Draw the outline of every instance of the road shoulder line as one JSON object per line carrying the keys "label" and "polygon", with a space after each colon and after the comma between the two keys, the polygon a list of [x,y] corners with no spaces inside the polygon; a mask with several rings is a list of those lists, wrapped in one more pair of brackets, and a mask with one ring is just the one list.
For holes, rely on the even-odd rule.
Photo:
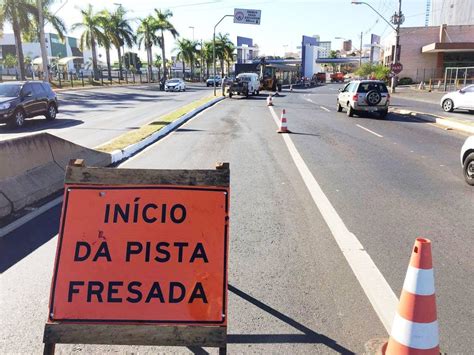
{"label": "road shoulder line", "polygon": [[[389,334],[398,304],[398,300],[390,286],[358,239],[346,226],[312,174],[293,142],[290,134],[283,134],[282,136],[293,160],[313,200],[334,237],[339,247],[382,323],[386,329]],[[273,107],[269,107],[270,112],[278,127],[279,121]]]}
{"label": "road shoulder line", "polygon": [[383,138],[383,136],[365,127],[358,124],[356,124],[356,126],[376,136],[380,138]]}

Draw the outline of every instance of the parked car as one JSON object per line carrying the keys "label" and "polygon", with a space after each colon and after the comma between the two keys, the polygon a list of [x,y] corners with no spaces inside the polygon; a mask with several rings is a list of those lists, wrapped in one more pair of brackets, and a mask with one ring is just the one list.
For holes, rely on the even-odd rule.
{"label": "parked car", "polygon": [[457,91],[451,92],[444,95],[440,101],[440,104],[443,110],[447,112],[451,112],[455,109],[462,109],[469,110],[469,112],[474,113],[474,85],[469,85]]}
{"label": "parked car", "polygon": [[181,79],[177,78],[173,78],[166,81],[165,86],[165,91],[186,91],[186,86],[185,82]]}
{"label": "parked car", "polygon": [[12,127],[20,127],[24,125],[25,119],[40,115],[45,115],[46,119],[50,120],[54,120],[58,112],[58,103],[56,95],[52,90],[49,84],[41,81],[31,81],[21,82],[8,82],[0,83],[0,122],[3,122]]}
{"label": "parked car", "polygon": [[463,174],[465,179],[468,184],[474,186],[474,136],[469,136],[466,140],[461,149],[460,157],[461,159],[461,165],[463,169]]}
{"label": "parked car", "polygon": [[384,81],[372,80],[356,80],[350,82],[340,89],[337,99],[337,111],[340,112],[346,108],[347,116],[351,117],[355,114],[366,112],[368,113],[377,112],[381,118],[385,118],[388,112],[390,96]]}
{"label": "parked car", "polygon": [[207,87],[214,86],[214,81],[216,86],[221,86],[222,82],[222,80],[220,76],[210,76],[206,81],[206,85]]}

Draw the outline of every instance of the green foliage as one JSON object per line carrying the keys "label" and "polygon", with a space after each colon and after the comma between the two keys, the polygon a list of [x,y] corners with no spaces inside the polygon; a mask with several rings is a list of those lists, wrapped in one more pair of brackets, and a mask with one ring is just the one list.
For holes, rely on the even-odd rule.
{"label": "green foliage", "polygon": [[355,74],[361,77],[369,77],[369,78],[373,77],[378,80],[386,80],[388,77],[390,73],[390,68],[380,64],[375,65],[370,63],[364,63],[355,73]]}
{"label": "green foliage", "polygon": [[413,80],[411,78],[407,77],[402,77],[404,78],[399,79],[398,84],[401,85],[409,85],[413,84]]}
{"label": "green foliage", "polygon": [[17,64],[17,58],[11,54],[7,54],[3,60],[3,64],[4,64],[6,68],[12,68],[16,66]]}

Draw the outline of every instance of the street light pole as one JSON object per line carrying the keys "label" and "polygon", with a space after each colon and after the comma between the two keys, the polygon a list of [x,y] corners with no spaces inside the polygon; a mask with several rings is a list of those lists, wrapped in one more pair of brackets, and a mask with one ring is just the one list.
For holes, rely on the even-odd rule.
{"label": "street light pole", "polygon": [[216,27],[227,17],[234,17],[234,15],[224,15],[216,24],[214,27],[213,36],[213,73],[214,77],[213,82],[214,92],[214,96],[216,96],[216,56],[215,41],[215,37]]}
{"label": "street light pole", "polygon": [[[395,31],[396,35],[396,40],[395,47],[392,60],[392,64],[398,63],[398,51],[400,36],[400,26],[403,21],[403,15],[401,11],[401,4],[402,0],[398,0],[399,5],[398,9],[398,13],[393,16],[393,23],[397,25],[395,27],[387,20],[374,8],[369,4],[365,2],[361,1],[357,1],[353,0],[351,4],[358,5],[363,4],[368,6],[376,13]],[[391,81],[391,92],[394,93],[397,81],[394,74]]]}
{"label": "street light pole", "polygon": [[42,59],[43,75],[43,81],[48,82],[49,82],[49,78],[48,59],[45,38],[44,25],[43,2],[42,0],[37,0],[38,15],[39,23],[40,46]]}
{"label": "street light pole", "polygon": [[363,39],[363,32],[361,32],[360,35],[360,43],[359,60],[359,67],[363,66],[362,65],[362,55]]}

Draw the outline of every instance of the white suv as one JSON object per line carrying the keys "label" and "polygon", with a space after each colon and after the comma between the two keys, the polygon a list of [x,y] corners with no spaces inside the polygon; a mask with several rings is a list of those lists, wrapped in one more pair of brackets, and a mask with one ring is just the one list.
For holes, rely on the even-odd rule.
{"label": "white suv", "polygon": [[466,181],[470,185],[474,185],[474,136],[469,136],[466,140],[461,149],[461,154],[460,154],[462,169],[463,167],[463,174]]}
{"label": "white suv", "polygon": [[390,96],[384,82],[375,80],[355,80],[357,81],[352,81],[339,90],[337,101],[337,111],[341,112],[343,108],[347,110],[347,115],[350,117],[361,112],[377,112],[381,118],[385,118],[388,112]]}

